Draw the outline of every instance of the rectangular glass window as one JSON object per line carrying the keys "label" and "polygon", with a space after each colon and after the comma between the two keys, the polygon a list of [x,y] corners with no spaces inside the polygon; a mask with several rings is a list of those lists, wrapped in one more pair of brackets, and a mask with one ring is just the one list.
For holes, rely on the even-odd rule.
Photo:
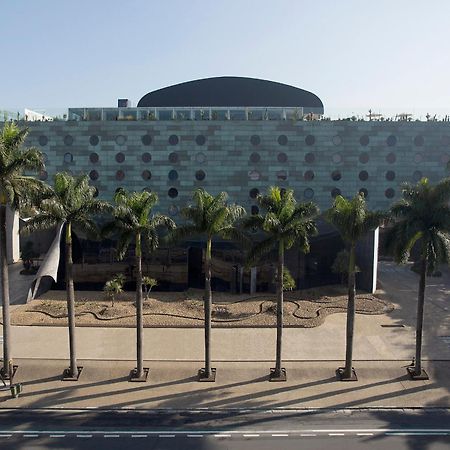
{"label": "rectangular glass window", "polygon": [[242,110],[230,110],[230,119],[233,120],[246,120],[246,117],[245,110],[241,109]]}
{"label": "rectangular glass window", "polygon": [[175,111],[175,115],[177,120],[190,120],[190,109],[186,109],[184,110],[177,110]]}
{"label": "rectangular glass window", "polygon": [[196,120],[209,120],[209,109],[196,109],[194,112],[195,121]]}
{"label": "rectangular glass window", "polygon": [[248,112],[248,120],[262,120],[263,118],[263,110],[259,109],[249,109]]}
{"label": "rectangular glass window", "polygon": [[228,110],[212,110],[211,116],[212,120],[228,120]]}
{"label": "rectangular glass window", "polygon": [[172,110],[158,110],[158,114],[159,120],[172,120]]}
{"label": "rectangular glass window", "polygon": [[282,120],[282,109],[269,109],[267,112],[267,119],[270,120]]}

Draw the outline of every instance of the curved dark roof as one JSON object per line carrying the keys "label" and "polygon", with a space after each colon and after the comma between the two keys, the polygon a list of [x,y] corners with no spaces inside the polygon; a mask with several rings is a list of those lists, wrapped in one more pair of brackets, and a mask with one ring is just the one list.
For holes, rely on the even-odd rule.
{"label": "curved dark roof", "polygon": [[316,95],[308,91],[288,85],[276,82],[252,78],[234,77],[215,77],[181,83],[151,92],[142,97],[137,106],[142,107],[180,107],[189,106],[193,107],[212,106],[222,107],[237,106],[249,106],[300,107],[323,108],[323,103]]}

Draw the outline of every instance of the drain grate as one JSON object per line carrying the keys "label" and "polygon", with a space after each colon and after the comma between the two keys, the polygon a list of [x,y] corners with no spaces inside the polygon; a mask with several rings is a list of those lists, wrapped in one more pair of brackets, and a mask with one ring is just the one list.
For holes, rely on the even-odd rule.
{"label": "drain grate", "polygon": [[405,326],[401,324],[382,324],[381,327],[386,328],[404,328]]}

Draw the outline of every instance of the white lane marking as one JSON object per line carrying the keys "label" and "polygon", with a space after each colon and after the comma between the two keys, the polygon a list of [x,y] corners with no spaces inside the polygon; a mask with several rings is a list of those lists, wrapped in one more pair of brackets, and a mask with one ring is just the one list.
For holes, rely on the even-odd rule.
{"label": "white lane marking", "polygon": [[275,437],[287,437],[290,435],[288,434],[273,434],[270,436]]}
{"label": "white lane marking", "polygon": [[160,438],[173,438],[176,436],[173,434],[161,434],[157,436]]}
{"label": "white lane marking", "polygon": [[243,434],[243,437],[259,437],[260,435],[261,434],[256,434],[250,433],[248,434]]}
{"label": "white lane marking", "polygon": [[220,438],[225,437],[231,437],[231,434],[214,434],[214,437],[222,437]]}
{"label": "white lane marking", "polygon": [[63,438],[67,435],[63,434],[50,434],[50,436],[48,437],[53,438]]}
{"label": "white lane marking", "polygon": [[77,434],[76,437],[79,438],[92,438],[92,434]]}
{"label": "white lane marking", "polygon": [[357,436],[372,436],[375,434],[373,433],[357,433]]}
{"label": "white lane marking", "polygon": [[0,434],[0,437],[8,438],[12,436],[12,434]]}
{"label": "white lane marking", "polygon": [[24,434],[23,437],[29,438],[33,438],[38,437],[38,434]]}
{"label": "white lane marking", "polygon": [[445,436],[450,435],[450,433],[444,432],[386,432],[385,435],[396,436]]}
{"label": "white lane marking", "polygon": [[318,435],[314,433],[313,433],[304,433],[299,435],[302,437],[313,437]]}
{"label": "white lane marking", "polygon": [[345,436],[345,434],[343,433],[328,433],[329,436]]}
{"label": "white lane marking", "polygon": [[130,436],[133,438],[147,438],[147,435],[145,434],[134,434]]}
{"label": "white lane marking", "polygon": [[105,433],[104,438],[118,438],[121,436],[117,434],[106,434]]}
{"label": "white lane marking", "polygon": [[202,438],[203,436],[203,434],[187,434],[187,437],[190,438]]}

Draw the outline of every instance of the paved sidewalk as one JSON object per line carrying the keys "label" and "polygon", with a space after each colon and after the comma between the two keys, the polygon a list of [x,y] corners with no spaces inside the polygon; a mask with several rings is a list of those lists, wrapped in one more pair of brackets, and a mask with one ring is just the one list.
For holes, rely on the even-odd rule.
{"label": "paved sidewalk", "polygon": [[59,375],[66,366],[66,361],[48,360],[44,361],[28,360],[18,360],[19,368],[16,381],[23,382],[23,394],[17,399],[12,399],[8,392],[0,392],[0,407],[6,408],[19,407],[48,408],[172,408],[176,409],[193,408],[305,408],[398,407],[450,407],[450,365],[446,362],[426,362],[426,367],[431,377],[430,381],[411,381],[406,374],[405,361],[385,362],[362,362],[355,364],[359,377],[357,382],[337,382],[334,375],[337,364],[333,362],[316,362],[286,363],[288,381],[284,383],[271,383],[267,381],[270,364],[258,363],[217,363],[217,381],[213,383],[200,383],[196,381],[196,372],[200,365],[192,362],[147,362],[150,372],[148,383],[129,383],[128,378],[129,370],[134,367],[134,361],[80,361],[85,367],[79,382],[62,382]]}

